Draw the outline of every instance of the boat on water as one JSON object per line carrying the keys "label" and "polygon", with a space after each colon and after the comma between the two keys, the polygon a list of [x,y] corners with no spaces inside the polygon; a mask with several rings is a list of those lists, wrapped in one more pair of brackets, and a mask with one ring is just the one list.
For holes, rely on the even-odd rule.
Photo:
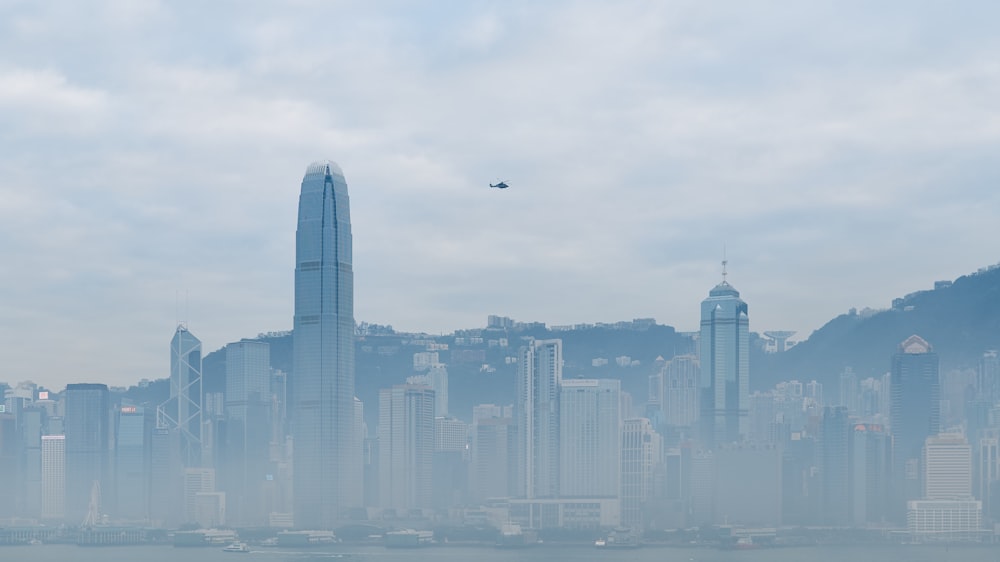
{"label": "boat on water", "polygon": [[508,523],[503,525],[497,538],[496,548],[522,548],[535,545],[539,543],[536,533],[532,530],[525,531],[517,523]]}
{"label": "boat on water", "polygon": [[623,549],[638,548],[640,544],[638,532],[627,528],[618,528],[611,531],[606,537],[602,537],[595,541],[594,546],[598,548]]}
{"label": "boat on water", "polygon": [[413,548],[429,546],[434,544],[433,532],[429,531],[418,531],[411,529],[398,530],[386,532],[383,536],[383,543],[386,548]]}
{"label": "boat on water", "polygon": [[250,553],[250,548],[246,543],[240,542],[235,542],[221,549],[225,552],[246,553]]}

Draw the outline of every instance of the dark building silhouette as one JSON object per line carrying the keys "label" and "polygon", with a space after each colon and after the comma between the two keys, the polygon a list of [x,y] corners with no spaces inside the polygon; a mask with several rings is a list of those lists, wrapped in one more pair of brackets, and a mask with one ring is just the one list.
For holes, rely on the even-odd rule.
{"label": "dark building silhouette", "polygon": [[940,426],[940,402],[939,359],[930,344],[916,334],[903,341],[892,358],[891,383],[891,408],[890,421],[893,438],[894,508],[901,517],[906,501],[921,498],[921,468],[922,448],[927,437],[938,433]]}
{"label": "dark building silhouette", "polygon": [[110,422],[111,416],[109,388],[104,384],[82,384],[68,384],[65,393],[66,502],[66,515],[69,522],[76,524],[82,523],[87,515],[95,482],[99,487],[102,500],[114,491],[110,481],[111,437]]}
{"label": "dark building silhouette", "polygon": [[849,476],[850,461],[849,456],[850,424],[847,407],[825,407],[823,414],[820,448],[820,464],[823,505],[822,514],[823,524],[831,526],[847,526],[851,525],[849,503],[851,498]]}

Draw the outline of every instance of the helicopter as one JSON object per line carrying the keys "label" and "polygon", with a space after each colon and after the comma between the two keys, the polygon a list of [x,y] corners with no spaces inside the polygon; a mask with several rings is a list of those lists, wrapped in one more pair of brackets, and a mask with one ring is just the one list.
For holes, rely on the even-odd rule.
{"label": "helicopter", "polygon": [[495,184],[490,184],[488,185],[492,188],[505,189],[509,187],[504,181],[499,181],[499,183]]}

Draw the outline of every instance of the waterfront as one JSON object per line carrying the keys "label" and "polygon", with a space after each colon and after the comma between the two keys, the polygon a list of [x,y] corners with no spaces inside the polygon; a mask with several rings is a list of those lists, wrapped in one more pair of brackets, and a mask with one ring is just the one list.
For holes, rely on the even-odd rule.
{"label": "waterfront", "polygon": [[315,550],[296,550],[253,547],[249,554],[223,553],[220,548],[175,548],[170,546],[80,547],[69,545],[10,546],[0,549],[0,560],[30,560],[34,562],[99,562],[174,562],[181,558],[186,562],[313,562],[337,560],[356,562],[467,562],[599,562],[617,560],[644,562],[950,562],[996,562],[1000,557],[1000,546],[851,546],[803,547],[738,551],[726,551],[708,548],[662,548],[650,547],[633,550],[603,550],[582,546],[543,546],[525,549],[503,550],[487,547],[437,546],[418,549],[387,549],[383,547],[362,547],[342,545]]}

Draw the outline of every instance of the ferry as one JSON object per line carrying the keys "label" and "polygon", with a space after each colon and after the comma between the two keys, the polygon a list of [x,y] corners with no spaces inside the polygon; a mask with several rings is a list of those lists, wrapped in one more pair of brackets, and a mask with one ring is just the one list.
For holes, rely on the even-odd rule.
{"label": "ferry", "polygon": [[246,543],[240,542],[234,542],[222,549],[224,553],[225,552],[246,553],[250,553],[250,548]]}

